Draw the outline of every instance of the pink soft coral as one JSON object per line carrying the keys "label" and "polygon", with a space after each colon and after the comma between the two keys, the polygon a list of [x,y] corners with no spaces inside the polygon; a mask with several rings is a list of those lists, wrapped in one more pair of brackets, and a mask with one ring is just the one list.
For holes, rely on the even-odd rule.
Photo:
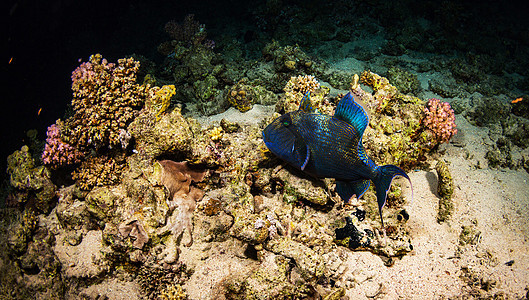
{"label": "pink soft coral", "polygon": [[424,109],[425,115],[423,120],[423,124],[430,130],[435,134],[436,140],[440,143],[448,142],[451,137],[457,133],[455,121],[455,117],[454,112],[449,103],[445,102],[442,102],[438,99],[433,98],[429,99],[428,106]]}
{"label": "pink soft coral", "polygon": [[51,167],[56,168],[62,166],[71,164],[78,163],[83,154],[75,148],[61,140],[60,126],[60,121],[56,121],[59,125],[53,124],[48,127],[46,143],[42,157],[43,163]]}

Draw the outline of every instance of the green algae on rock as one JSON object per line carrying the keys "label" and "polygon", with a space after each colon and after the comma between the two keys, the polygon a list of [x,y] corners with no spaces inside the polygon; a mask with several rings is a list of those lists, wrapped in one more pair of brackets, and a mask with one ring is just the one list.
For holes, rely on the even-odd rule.
{"label": "green algae on rock", "polygon": [[16,205],[29,203],[37,209],[43,212],[48,212],[54,206],[52,200],[56,198],[57,186],[52,182],[50,172],[45,166],[36,166],[27,146],[23,146],[8,157],[8,162],[7,173],[8,171],[11,186],[15,189],[14,194]]}
{"label": "green algae on rock", "polygon": [[452,177],[447,165],[443,160],[439,160],[437,163],[435,168],[437,173],[438,178],[438,182],[437,191],[440,197],[439,202],[439,206],[438,210],[437,221],[441,223],[449,219],[453,211],[454,207],[452,197],[454,190]]}

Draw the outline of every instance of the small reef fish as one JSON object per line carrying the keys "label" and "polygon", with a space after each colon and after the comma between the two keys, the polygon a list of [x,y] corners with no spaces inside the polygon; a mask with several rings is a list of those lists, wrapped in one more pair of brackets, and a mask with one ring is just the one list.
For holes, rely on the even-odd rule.
{"label": "small reef fish", "polygon": [[334,116],[319,113],[310,106],[310,93],[304,97],[298,110],[283,115],[276,119],[263,130],[263,140],[270,151],[283,160],[310,175],[319,178],[336,178],[336,191],[345,203],[355,194],[359,199],[370,186],[370,182],[374,183],[381,220],[383,227],[382,209],[386,202],[387,194],[393,179],[397,176],[401,176],[411,181],[407,174],[397,166],[391,165],[377,166],[367,155],[362,144],[362,136],[369,122],[368,116],[362,106],[355,101],[351,93],[347,93],[338,104]]}
{"label": "small reef fish", "polygon": [[523,99],[524,98],[521,97],[517,98],[511,101],[512,104],[514,104],[522,101]]}

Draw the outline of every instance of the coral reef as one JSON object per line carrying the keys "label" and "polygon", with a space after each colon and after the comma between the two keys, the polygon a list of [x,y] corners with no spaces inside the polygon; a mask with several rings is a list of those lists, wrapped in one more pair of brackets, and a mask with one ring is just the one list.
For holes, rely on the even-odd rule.
{"label": "coral reef", "polygon": [[427,153],[436,144],[425,144],[420,135],[421,127],[420,121],[423,116],[423,101],[412,96],[400,94],[394,86],[390,85],[387,79],[369,71],[365,71],[359,77],[360,81],[373,89],[373,94],[365,92],[356,82],[354,76],[351,84],[357,88],[350,91],[364,106],[370,117],[370,125],[364,135],[364,145],[370,157],[378,164],[395,164],[405,168],[419,163],[419,158]]}
{"label": "coral reef", "polygon": [[263,50],[264,59],[273,61],[275,69],[280,72],[290,73],[288,72],[297,73],[304,72],[309,74],[314,72],[315,68],[317,68],[316,63],[305,53],[298,47],[288,46],[283,47],[276,41],[275,41],[266,45]]}
{"label": "coral reef", "polygon": [[174,20],[169,21],[165,25],[165,30],[169,35],[172,39],[178,42],[182,42],[188,45],[196,45],[200,44],[205,41],[207,34],[205,29],[205,25],[201,24],[195,20],[193,14],[188,14],[181,23]]}
{"label": "coral reef", "polygon": [[[388,1],[333,2],[272,0],[252,2],[250,11],[237,2],[232,14],[206,14],[196,2],[190,6],[173,3],[179,14],[195,6],[198,15],[211,18],[200,22],[191,14],[164,24],[168,41],[159,44],[156,62],[137,55],[111,63],[96,53],[72,72],[72,110],[48,128],[46,144],[39,144],[37,131],[28,132],[25,146],[8,157],[7,206],[0,209],[0,242],[6,246],[0,253],[0,299],[116,299],[126,294],[132,299],[266,299],[431,298],[435,296],[443,298],[523,298],[521,269],[518,239],[527,226],[506,236],[517,241],[501,251],[487,248],[502,243],[505,237],[490,237],[525,220],[519,190],[509,190],[500,171],[493,177],[479,169],[478,177],[460,181],[462,214],[452,216],[455,175],[467,172],[460,161],[474,157],[469,169],[480,168],[484,153],[489,167],[529,169],[528,31],[524,26],[508,27],[501,23],[524,24],[508,12],[511,6],[463,4],[452,1],[427,1],[409,11],[408,2]],[[310,104],[321,113],[333,115],[338,101],[348,88],[370,117],[362,142],[368,155],[378,164],[395,164],[411,172],[421,203],[408,206],[408,186],[396,180],[388,194],[382,228],[373,187],[346,203],[337,195],[335,179],[317,179],[301,174],[283,163],[263,146],[262,130],[275,115],[297,110],[303,98],[310,94]],[[497,208],[465,184],[498,185],[505,200]],[[135,20],[132,34],[158,38],[153,30]],[[435,190],[430,166],[437,160],[439,208],[435,217]],[[144,3],[127,8],[111,7],[131,15],[154,8]],[[206,9],[224,13],[227,8],[215,3]],[[435,288],[417,289],[429,279],[436,282]],[[467,119],[456,129],[455,113]],[[495,222],[468,220],[472,214]],[[472,133],[470,124],[489,127]],[[444,98],[422,101],[434,93]],[[508,288],[519,289],[511,294],[501,294]],[[472,18],[485,15],[495,22]],[[454,168],[442,159],[451,156]],[[115,47],[131,44],[114,40]],[[483,34],[472,30],[474,21]],[[223,25],[210,31],[209,25]],[[417,295],[424,291],[431,297]]]}
{"label": "coral reef", "polygon": [[[407,225],[409,216],[403,207],[407,200],[398,184],[390,191],[385,216],[387,227],[380,228],[374,191],[369,189],[361,199],[352,199],[346,206],[336,192],[334,179],[317,180],[303,176],[284,166],[266,150],[261,139],[263,128],[272,116],[267,116],[259,125],[244,125],[226,119],[203,126],[194,119],[183,116],[179,106],[170,107],[172,97],[190,86],[141,87],[131,81],[124,85],[133,91],[142,90],[142,102],[130,110],[132,117],[94,144],[81,142],[71,145],[85,155],[71,175],[76,184],[59,188],[54,221],[21,223],[10,243],[17,256],[49,273],[57,272],[65,279],[78,284],[68,286],[68,293],[90,295],[88,278],[107,280],[131,276],[131,281],[141,287],[144,298],[207,298],[205,292],[190,288],[191,283],[204,277],[204,262],[222,269],[231,268],[225,264],[241,266],[233,275],[210,273],[207,287],[228,297],[254,298],[258,293],[262,298],[281,297],[287,298],[320,297],[330,299],[342,297],[347,286],[353,284],[356,275],[344,271],[342,257],[351,251],[369,251],[384,258],[386,264],[391,265],[394,257],[402,257],[413,249]],[[376,86],[373,96],[361,89],[359,76],[353,76],[352,91],[372,115],[372,125],[366,131],[374,141],[367,148],[379,160],[396,158],[393,163],[406,164],[415,161],[419,155],[425,155],[432,147],[419,147],[424,104],[416,97],[403,95],[383,77],[370,73],[361,77]],[[336,106],[329,94],[330,89],[309,75],[292,76],[288,71],[290,81],[284,87],[285,95],[276,103],[278,96],[253,81],[239,81],[225,89],[228,99],[234,91],[234,105],[244,109],[251,103],[276,104],[276,112],[296,110],[302,98],[310,92],[312,106],[330,115]],[[32,256],[31,238],[36,230],[58,228],[54,234],[60,242],[53,246],[58,258],[48,267]],[[21,178],[39,168],[47,175],[47,166],[36,167],[27,150],[13,154],[10,172]],[[76,70],[86,78],[97,78],[92,68],[111,75],[118,67],[92,58],[91,63]],[[73,120],[64,122],[66,129],[58,131],[60,141],[70,142]],[[22,180],[13,180],[14,189],[32,195],[43,191],[24,187]],[[102,104],[95,98],[86,97],[84,111],[93,111]],[[104,91],[109,79],[99,78],[88,90],[92,91],[99,87]],[[205,77],[196,75],[201,84],[219,75],[207,71]],[[94,258],[73,263],[71,257],[84,253]],[[204,51],[200,45],[187,45],[189,51]],[[193,93],[209,91],[193,84]],[[219,83],[208,86],[220,95]],[[56,176],[70,176],[56,169]],[[58,261],[62,269],[54,268]],[[87,248],[93,242],[97,247]]]}
{"label": "coral reef", "polygon": [[388,79],[401,93],[406,94],[411,93],[415,95],[419,92],[421,88],[420,83],[416,75],[404,70],[397,67],[391,67],[388,71]]}
{"label": "coral reef", "polygon": [[173,40],[162,43],[157,50],[167,58],[164,63],[163,70],[159,76],[163,79],[172,82],[180,88],[176,91],[175,99],[188,105],[190,111],[206,115],[210,115],[221,112],[226,106],[224,100],[222,88],[226,85],[231,85],[235,81],[241,79],[239,75],[235,75],[236,79],[231,77],[238,72],[227,72],[231,67],[224,64],[223,58],[214,53],[215,42],[206,38],[207,34],[205,26],[194,19],[194,15],[187,15],[182,22],[170,21],[166,24],[165,30]]}
{"label": "coral reef", "polygon": [[285,82],[289,80],[292,77],[301,74],[313,75],[314,76],[319,77],[323,76],[326,67],[324,63],[316,60],[307,54],[298,46],[281,46],[278,41],[273,41],[265,46],[262,51],[263,56],[266,61],[270,61],[273,65],[273,73],[271,77],[267,79],[265,87],[270,90],[276,92],[280,92],[284,87]]}

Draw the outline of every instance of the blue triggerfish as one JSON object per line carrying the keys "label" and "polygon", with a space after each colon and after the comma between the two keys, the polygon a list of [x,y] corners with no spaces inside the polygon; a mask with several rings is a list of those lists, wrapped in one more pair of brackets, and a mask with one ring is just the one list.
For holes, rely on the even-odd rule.
{"label": "blue triggerfish", "polygon": [[319,113],[311,107],[309,93],[304,97],[298,110],[284,114],[268,125],[263,132],[263,140],[270,151],[283,160],[313,177],[322,178],[336,178],[336,191],[346,204],[353,195],[360,198],[370,186],[370,182],[374,183],[380,215],[383,227],[382,209],[386,202],[387,194],[394,177],[401,176],[411,181],[407,174],[401,169],[394,165],[377,166],[367,155],[362,144],[362,136],[369,122],[368,116],[362,106],[355,101],[352,95],[348,93],[338,103],[334,116]]}

